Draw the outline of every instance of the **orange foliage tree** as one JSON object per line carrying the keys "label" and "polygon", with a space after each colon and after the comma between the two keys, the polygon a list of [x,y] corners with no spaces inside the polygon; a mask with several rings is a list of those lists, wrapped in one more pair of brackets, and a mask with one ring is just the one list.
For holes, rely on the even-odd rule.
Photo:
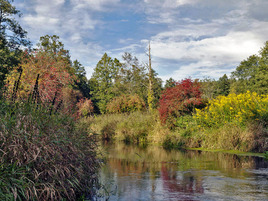
{"label": "orange foliage tree", "polygon": [[[60,104],[65,103],[64,107],[65,111],[69,112],[74,105],[81,96],[79,92],[72,89],[76,76],[71,71],[70,63],[69,65],[66,61],[66,58],[59,56],[57,56],[58,52],[52,57],[49,53],[40,50],[30,55],[26,55],[22,60],[20,67],[16,69],[10,73],[6,80],[6,96],[10,97],[13,92],[14,94],[15,82],[19,82],[16,93],[17,99],[24,100],[28,99],[34,92],[34,87],[38,87],[38,97],[41,102],[45,104],[51,104],[55,106],[55,107]],[[21,70],[22,72],[21,77],[20,74]],[[20,80],[17,79],[20,77]],[[38,82],[38,85],[35,83]]]}

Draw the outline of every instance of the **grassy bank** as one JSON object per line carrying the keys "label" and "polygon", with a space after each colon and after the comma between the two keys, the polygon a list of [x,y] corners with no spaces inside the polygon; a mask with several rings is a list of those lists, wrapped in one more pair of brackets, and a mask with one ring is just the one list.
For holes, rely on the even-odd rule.
{"label": "grassy bank", "polygon": [[99,162],[96,156],[96,149],[94,136],[89,136],[84,128],[80,126],[78,127],[72,118],[59,113],[50,115],[46,109],[36,105],[25,103],[8,103],[0,99],[0,183],[0,200],[76,200],[92,196],[98,184],[97,174]]}
{"label": "grassy bank", "polygon": [[251,121],[244,125],[239,124],[235,121],[228,122],[218,127],[207,127],[201,126],[193,116],[181,116],[176,121],[176,127],[173,129],[168,129],[165,125],[161,124],[157,111],[152,113],[146,112],[137,112],[126,114],[110,114],[82,119],[80,123],[87,124],[92,132],[100,134],[100,137],[104,140],[124,141],[132,143],[157,144],[169,148],[202,148],[214,150],[218,149],[225,150],[236,150],[246,152],[258,152],[262,153],[268,150],[267,144],[268,136],[267,128],[262,121]]}

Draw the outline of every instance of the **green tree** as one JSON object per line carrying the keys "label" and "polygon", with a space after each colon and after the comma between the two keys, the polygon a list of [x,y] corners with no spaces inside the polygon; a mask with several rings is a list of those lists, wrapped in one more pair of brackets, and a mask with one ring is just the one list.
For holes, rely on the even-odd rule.
{"label": "green tree", "polygon": [[0,0],[0,89],[3,87],[5,78],[8,73],[12,71],[13,67],[19,64],[22,53],[20,49],[21,46],[28,47],[30,46],[30,42],[26,37],[27,32],[23,29],[13,17],[14,16],[21,16],[20,11],[15,8],[11,3],[12,1],[4,0]]}
{"label": "green tree", "polygon": [[101,59],[98,63],[95,68],[92,76],[90,80],[90,84],[92,89],[91,93],[93,102],[96,104],[101,113],[105,113],[106,111],[106,106],[108,102],[118,95],[118,91],[115,91],[113,88],[117,80],[121,64],[120,63],[117,59],[113,59],[110,57],[105,53]]}
{"label": "green tree", "polygon": [[217,82],[218,89],[217,91],[217,95],[222,95],[227,96],[229,94],[230,90],[230,81],[227,76],[225,73],[222,77],[221,76]]}
{"label": "green tree", "polygon": [[147,102],[147,94],[148,96],[147,90],[148,84],[148,80],[146,80],[147,75],[146,74],[146,68],[145,66],[140,64],[140,63],[136,57],[132,56],[132,54],[126,52],[122,57],[123,58],[122,73],[123,85],[127,88],[125,89],[127,94],[132,94],[132,95],[136,94],[144,100],[144,102]]}
{"label": "green tree", "polygon": [[90,88],[89,81],[86,76],[86,72],[84,66],[77,60],[75,60],[72,64],[72,66],[74,70],[75,74],[77,78],[75,81],[75,88],[79,90],[83,95],[84,97],[89,98],[90,98]]}
{"label": "green tree", "polygon": [[157,77],[157,75],[158,75],[154,69],[152,69],[152,86],[153,96],[154,98],[152,102],[152,107],[155,108],[157,107],[158,103],[162,93],[163,89],[162,84],[163,82],[161,78]]}
{"label": "green tree", "polygon": [[232,84],[231,90],[237,93],[245,93],[247,90],[254,91],[256,78],[256,73],[258,72],[259,64],[259,60],[260,60],[259,56],[255,55],[252,55],[247,59],[241,62],[234,72],[232,72],[232,76],[235,80]]}
{"label": "green tree", "polygon": [[8,73],[12,71],[13,67],[18,65],[19,63],[20,54],[16,54],[18,53],[15,51],[11,51],[0,39],[0,90],[4,85],[4,81]]}
{"label": "green tree", "polygon": [[152,71],[151,56],[151,52],[150,41],[149,43],[148,56],[149,60],[148,69],[148,95],[147,99],[149,111],[152,111],[153,109],[153,104],[155,100],[154,96],[153,85],[153,76]]}
{"label": "green tree", "polygon": [[167,79],[164,87],[165,89],[168,88],[176,86],[176,82],[173,78],[169,78],[168,81]]}
{"label": "green tree", "polygon": [[71,62],[69,50],[64,49],[64,45],[60,40],[59,36],[55,35],[46,35],[40,37],[40,41],[37,45],[38,49],[38,51],[43,51],[50,55],[52,57],[56,59],[64,60],[67,66],[68,65],[70,67],[69,69],[70,73],[74,73],[74,71],[71,67],[72,62]]}
{"label": "green tree", "polygon": [[69,51],[65,49],[64,50],[64,45],[60,40],[59,36],[55,35],[45,35],[40,37],[40,41],[37,45],[39,48],[39,50],[44,51],[51,54],[52,55],[60,55],[64,56],[68,58],[70,58]]}
{"label": "green tree", "polygon": [[[122,57],[123,57],[123,64],[117,58],[113,59],[105,53],[102,58],[98,63],[90,80],[90,85],[92,98],[93,102],[97,105],[101,113],[105,113],[107,103],[111,101],[115,97],[122,95],[136,95],[141,98],[145,102],[147,102],[148,94],[148,89],[149,77],[146,71],[146,67],[140,64],[137,58],[133,56],[129,53],[125,53]],[[157,75],[153,69],[152,69],[151,73],[152,89],[154,92],[153,96],[157,97],[152,104],[156,105],[156,101],[159,99],[162,89],[162,81]]]}
{"label": "green tree", "polygon": [[26,37],[27,32],[24,30],[22,28],[13,16],[17,16],[16,15],[20,17],[21,15],[20,11],[15,8],[15,6],[10,3],[14,1],[4,0],[0,0],[0,40],[8,47],[12,50],[18,49],[22,46],[29,46],[30,44],[29,40]]}
{"label": "green tree", "polygon": [[268,41],[267,41],[262,49],[260,50],[259,55],[254,55],[250,56],[247,60],[242,61],[240,64],[232,74],[233,79],[235,80],[232,84],[231,86],[231,90],[237,93],[244,93],[248,90],[250,91],[254,91],[260,94],[267,94],[268,92]]}
{"label": "green tree", "polygon": [[[125,93],[128,94],[132,94],[132,95],[136,94],[143,99],[143,101],[147,103],[148,108],[150,108],[149,105],[150,102],[152,108],[155,108],[160,97],[162,89],[162,81],[161,79],[157,77],[157,74],[153,68],[151,66],[151,71],[149,65],[147,66],[148,68],[148,73],[146,72],[147,70],[145,65],[140,64],[140,63],[137,58],[133,56],[129,53],[125,53],[123,56],[122,75],[122,81],[124,87],[125,85]],[[151,100],[149,101],[149,97],[151,97]]]}
{"label": "green tree", "polygon": [[261,49],[260,54],[259,64],[259,68],[257,68],[257,71],[255,77],[255,86],[256,92],[260,93],[261,94],[268,94],[268,40],[265,44],[265,46]]}
{"label": "green tree", "polygon": [[200,89],[202,93],[202,98],[206,99],[210,99],[208,100],[215,98],[217,95],[217,91],[218,87],[217,82],[216,80],[208,77],[205,78],[201,80],[200,81],[201,88]]}

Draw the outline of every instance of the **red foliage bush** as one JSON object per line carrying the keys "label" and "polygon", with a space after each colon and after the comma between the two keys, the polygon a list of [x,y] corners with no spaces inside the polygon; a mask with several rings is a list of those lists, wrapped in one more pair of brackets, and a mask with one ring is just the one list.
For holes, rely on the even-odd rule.
{"label": "red foliage bush", "polygon": [[201,97],[200,85],[198,81],[199,80],[194,80],[194,81],[188,78],[176,83],[175,87],[170,87],[164,90],[160,98],[158,111],[159,111],[161,122],[170,126],[171,127],[173,127],[176,121],[176,118],[182,115],[189,114],[191,114],[194,108],[200,108],[204,106],[205,105],[204,101]]}
{"label": "red foliage bush", "polygon": [[136,94],[134,95],[122,95],[118,97],[115,97],[112,101],[107,104],[107,108],[106,108],[108,113],[123,113],[127,112],[140,111],[144,109],[145,109],[145,104],[143,100]]}

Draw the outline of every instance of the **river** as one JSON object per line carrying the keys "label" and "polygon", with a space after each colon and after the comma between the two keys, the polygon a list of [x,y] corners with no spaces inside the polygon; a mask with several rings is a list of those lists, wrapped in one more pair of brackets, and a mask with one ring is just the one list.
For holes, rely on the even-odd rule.
{"label": "river", "polygon": [[261,157],[245,156],[240,156],[233,154],[198,151],[192,151],[166,150],[160,147],[154,146],[142,147],[120,144],[109,144],[103,145],[102,151],[106,157],[106,163],[102,168],[100,174],[100,178],[106,190],[109,194],[103,198],[98,200],[134,201],[138,200],[150,201],[148,200],[163,201],[168,200],[172,201],[179,200],[195,201],[199,200],[212,201],[216,200],[241,201],[256,201],[260,200],[264,201],[268,201],[268,161]]}

